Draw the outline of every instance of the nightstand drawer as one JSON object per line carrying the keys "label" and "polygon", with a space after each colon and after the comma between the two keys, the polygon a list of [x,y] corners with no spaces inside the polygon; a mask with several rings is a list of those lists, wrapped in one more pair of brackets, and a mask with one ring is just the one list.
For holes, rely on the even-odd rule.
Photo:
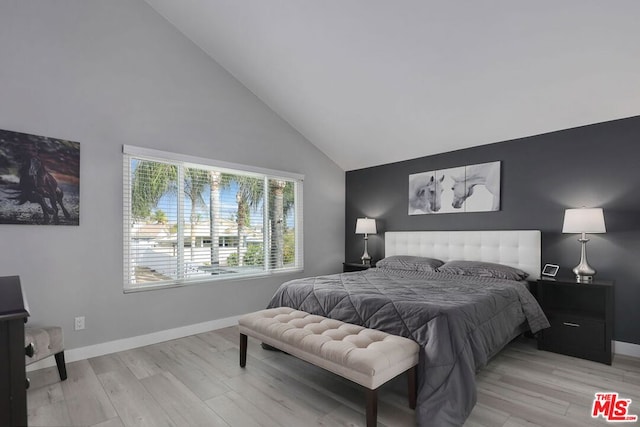
{"label": "nightstand drawer", "polygon": [[603,321],[586,317],[560,313],[549,313],[548,317],[551,327],[543,331],[543,344],[541,348],[556,351],[570,353],[573,355],[579,355],[585,352],[602,352],[606,350],[605,329],[605,322]]}

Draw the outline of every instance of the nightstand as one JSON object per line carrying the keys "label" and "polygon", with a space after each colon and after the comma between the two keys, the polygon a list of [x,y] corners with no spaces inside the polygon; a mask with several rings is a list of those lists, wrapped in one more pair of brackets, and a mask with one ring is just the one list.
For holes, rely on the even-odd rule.
{"label": "nightstand", "polygon": [[356,263],[344,262],[343,265],[343,272],[348,272],[361,271],[366,270],[374,266],[375,264],[370,265],[366,265],[361,263]]}
{"label": "nightstand", "polygon": [[612,357],[611,345],[613,328],[613,281],[595,280],[590,283],[579,283],[572,279],[564,279],[560,278],[555,280],[547,279],[541,279],[537,281],[537,298],[551,325],[549,329],[543,329],[538,336],[538,348],[540,349],[604,363],[611,365]]}

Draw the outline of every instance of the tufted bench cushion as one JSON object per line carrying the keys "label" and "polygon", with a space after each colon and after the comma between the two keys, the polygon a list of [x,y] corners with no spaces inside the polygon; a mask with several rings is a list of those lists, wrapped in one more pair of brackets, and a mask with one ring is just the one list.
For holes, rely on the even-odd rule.
{"label": "tufted bench cushion", "polygon": [[32,345],[33,356],[25,356],[25,364],[28,365],[50,356],[55,356],[56,362],[61,380],[67,379],[66,368],[64,358],[64,345],[63,332],[61,327],[53,326],[44,328],[28,327],[25,328],[25,347]]}
{"label": "tufted bench cushion", "polygon": [[[251,336],[267,344],[359,384],[370,390],[375,390],[389,380],[410,369],[410,407],[415,408],[415,366],[418,362],[418,344],[412,340],[387,333],[311,314],[286,307],[279,307],[247,314],[239,319],[240,345],[240,365],[246,366],[246,336]],[[375,425],[375,406],[378,402],[372,402],[374,408],[367,408],[367,425]],[[374,422],[370,424],[370,413],[373,409]],[[368,395],[368,406],[371,397],[375,399],[375,395]]]}

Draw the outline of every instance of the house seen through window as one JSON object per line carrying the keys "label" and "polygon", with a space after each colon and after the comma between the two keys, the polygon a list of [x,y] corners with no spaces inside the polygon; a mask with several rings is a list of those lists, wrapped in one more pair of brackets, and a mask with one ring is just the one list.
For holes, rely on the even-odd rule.
{"label": "house seen through window", "polygon": [[246,276],[269,274],[280,271],[298,270],[302,268],[302,176],[290,173],[260,169],[195,158],[133,147],[124,146],[124,290],[139,290],[186,283]]}

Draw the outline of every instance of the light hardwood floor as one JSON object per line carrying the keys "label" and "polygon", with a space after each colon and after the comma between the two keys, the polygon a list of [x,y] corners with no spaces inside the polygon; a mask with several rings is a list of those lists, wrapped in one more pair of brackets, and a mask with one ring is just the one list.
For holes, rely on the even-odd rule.
{"label": "light hardwood floor", "polygon": [[[364,424],[364,392],[359,386],[285,354],[263,350],[257,341],[250,338],[246,369],[238,367],[238,334],[235,326],[123,352],[68,364],[68,380],[60,383],[55,367],[28,373],[32,384],[28,394],[29,426],[85,426],[108,427],[131,426],[294,426],[359,426]],[[478,374],[478,401],[465,427],[576,426],[607,426],[606,421],[589,417],[595,391],[615,391],[633,400],[631,413],[640,415],[640,359],[616,357],[610,366],[537,350],[533,339],[521,338],[510,344]],[[379,394],[379,425],[391,427],[415,426],[414,412],[408,408],[404,375],[383,386]]]}

